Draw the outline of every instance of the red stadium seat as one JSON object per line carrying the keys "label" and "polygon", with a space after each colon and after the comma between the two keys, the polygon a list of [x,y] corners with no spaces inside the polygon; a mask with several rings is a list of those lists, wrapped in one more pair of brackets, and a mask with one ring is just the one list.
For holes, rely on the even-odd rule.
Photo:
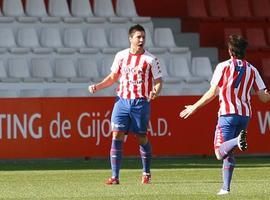
{"label": "red stadium seat", "polygon": [[204,2],[204,0],[187,0],[187,8],[189,17],[202,18],[207,18],[208,16]]}
{"label": "red stadium seat", "polygon": [[249,46],[251,49],[256,48],[254,49],[259,48],[268,48],[269,46],[267,44],[264,32],[264,30],[260,28],[249,28],[247,29],[246,30],[246,36],[249,43]]}
{"label": "red stadium seat", "polygon": [[264,80],[267,87],[268,89],[270,86],[270,58],[266,58],[262,59],[262,66],[261,70],[262,76]]}
{"label": "red stadium seat", "polygon": [[268,42],[269,46],[270,44],[270,28],[267,28],[266,34]]}
{"label": "red stadium seat", "polygon": [[229,18],[231,17],[229,12],[226,0],[208,0],[209,10],[211,17],[218,17],[225,18]]}
{"label": "red stadium seat", "polygon": [[269,18],[270,16],[270,4],[269,0],[251,0],[253,11],[255,17],[264,17]]}
{"label": "red stadium seat", "polygon": [[262,59],[262,72],[263,76],[268,78],[269,80],[270,78],[270,58],[266,58]]}
{"label": "red stadium seat", "polygon": [[232,12],[233,16],[239,18],[251,18],[252,16],[250,7],[249,2],[250,1],[244,0],[230,0]]}

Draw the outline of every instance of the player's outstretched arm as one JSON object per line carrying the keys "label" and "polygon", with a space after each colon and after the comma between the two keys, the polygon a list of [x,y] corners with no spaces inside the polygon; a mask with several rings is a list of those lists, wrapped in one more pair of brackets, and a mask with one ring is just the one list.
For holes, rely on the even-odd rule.
{"label": "player's outstretched arm", "polygon": [[268,90],[266,89],[262,90],[259,90],[257,93],[260,100],[265,103],[270,101],[270,94]]}
{"label": "player's outstretched arm", "polygon": [[118,80],[119,74],[112,72],[109,75],[103,79],[100,83],[91,85],[88,88],[89,92],[92,94],[93,94],[100,90],[110,86],[113,84]]}
{"label": "player's outstretched arm", "polygon": [[211,86],[209,90],[194,104],[193,105],[189,105],[185,106],[185,109],[181,111],[179,115],[180,117],[185,119],[189,117],[189,116],[193,114],[201,107],[202,107],[214,99],[217,94],[218,88],[217,86]]}

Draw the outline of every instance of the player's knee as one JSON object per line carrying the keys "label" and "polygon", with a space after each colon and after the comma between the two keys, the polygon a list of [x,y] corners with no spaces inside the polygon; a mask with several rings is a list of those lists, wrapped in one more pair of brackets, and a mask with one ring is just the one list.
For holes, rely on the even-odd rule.
{"label": "player's knee", "polygon": [[113,139],[120,140],[122,140],[123,142],[125,134],[124,132],[113,132]]}
{"label": "player's knee", "polygon": [[146,135],[136,135],[137,140],[140,145],[145,145],[148,141],[148,139]]}
{"label": "player's knee", "polygon": [[217,160],[222,160],[223,158],[223,157],[220,153],[218,148],[217,150],[216,148],[215,153]]}

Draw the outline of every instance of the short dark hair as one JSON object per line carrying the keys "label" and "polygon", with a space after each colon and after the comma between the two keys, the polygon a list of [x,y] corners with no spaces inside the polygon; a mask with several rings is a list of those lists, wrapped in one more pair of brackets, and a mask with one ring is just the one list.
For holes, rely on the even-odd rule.
{"label": "short dark hair", "polygon": [[248,48],[248,42],[240,35],[230,35],[228,39],[228,43],[227,44],[232,56],[237,58],[242,59],[244,58],[246,51],[247,46]]}
{"label": "short dark hair", "polygon": [[143,28],[144,27],[138,24],[135,25],[130,27],[129,32],[129,37],[132,37],[133,35],[136,31],[140,31],[145,32],[145,29]]}

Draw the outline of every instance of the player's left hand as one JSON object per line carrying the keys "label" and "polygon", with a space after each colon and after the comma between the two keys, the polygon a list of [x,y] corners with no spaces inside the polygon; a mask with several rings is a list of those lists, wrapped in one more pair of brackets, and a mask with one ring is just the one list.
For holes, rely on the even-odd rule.
{"label": "player's left hand", "polygon": [[180,112],[179,116],[182,118],[186,119],[187,118],[194,113],[195,113],[196,110],[193,105],[189,105],[185,106],[185,109]]}

